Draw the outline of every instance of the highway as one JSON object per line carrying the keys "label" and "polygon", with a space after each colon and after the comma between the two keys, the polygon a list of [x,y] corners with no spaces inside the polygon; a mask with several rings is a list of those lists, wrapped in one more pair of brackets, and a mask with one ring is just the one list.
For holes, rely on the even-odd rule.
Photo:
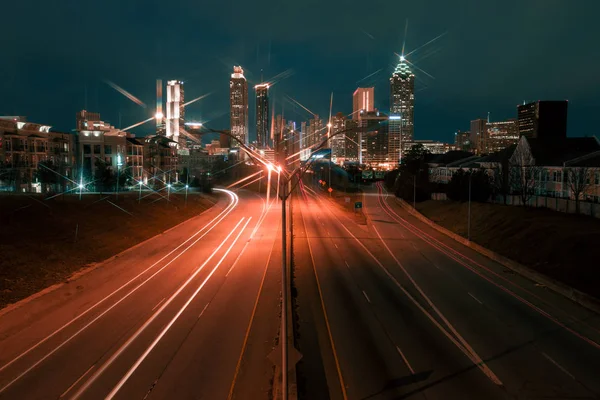
{"label": "highway", "polygon": [[264,199],[251,192],[222,190],[217,204],[205,212],[127,251],[72,281],[16,308],[0,314],[0,399],[187,399],[268,398],[274,368],[266,356],[272,351],[279,327],[280,269],[279,233],[280,209],[274,201],[266,208]]}
{"label": "highway", "polygon": [[523,278],[447,237],[410,215],[379,185],[365,188],[364,201],[366,224],[356,223],[351,214],[329,200],[326,195],[306,187],[295,213],[295,265],[299,335],[297,344],[304,357],[298,366],[301,398],[312,399],[600,399],[600,317],[560,296]]}

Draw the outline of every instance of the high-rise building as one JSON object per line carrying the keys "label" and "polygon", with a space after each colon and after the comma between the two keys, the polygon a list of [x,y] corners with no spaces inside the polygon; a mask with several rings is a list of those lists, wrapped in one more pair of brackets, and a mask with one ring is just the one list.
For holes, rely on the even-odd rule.
{"label": "high-rise building", "polygon": [[359,121],[352,119],[347,119],[345,122],[345,128],[348,132],[344,134],[345,140],[345,161],[349,161],[358,162],[360,159],[360,140],[359,133],[355,130],[358,126]]}
{"label": "high-rise building", "polygon": [[325,137],[326,133],[322,119],[316,114],[308,121],[308,125],[306,130],[306,134],[303,138],[305,147],[304,148],[308,150],[308,154],[312,153],[313,150],[312,147],[320,145]]}
{"label": "high-rise building", "polygon": [[373,168],[384,169],[388,169],[392,166],[398,164],[390,162],[389,141],[388,122],[388,116],[376,110],[374,111],[361,113],[361,117],[358,122],[359,128],[364,128],[364,132],[358,134],[360,146],[359,160],[361,164],[365,164]]}
{"label": "high-rise building", "polygon": [[411,71],[404,57],[401,55],[399,64],[396,67],[390,79],[390,105],[389,128],[389,144],[388,146],[390,154],[389,158],[391,163],[396,164],[400,163],[402,155],[403,142],[412,142],[414,134],[414,84],[415,76]]}
{"label": "high-rise building", "polygon": [[552,139],[562,139],[566,138],[567,128],[567,123],[568,101],[538,101],[517,106],[518,118],[518,127],[519,135],[529,138]]}
{"label": "high-rise building", "polygon": [[275,151],[275,158],[277,162],[281,162],[283,158],[285,158],[284,154],[285,146],[284,139],[285,141],[286,125],[286,121],[282,115],[277,115],[273,120],[272,128],[273,130],[273,147]]}
{"label": "high-rise building", "polygon": [[[243,144],[248,144],[248,93],[247,82],[243,70],[241,66],[234,66],[230,81],[230,124],[231,134]],[[238,147],[237,143],[232,143],[232,146]]]}
{"label": "high-rise building", "polygon": [[346,140],[345,134],[340,134],[338,133],[346,129],[346,116],[340,112],[335,115],[332,119],[332,125],[330,130],[331,136],[330,143],[332,154],[332,158],[333,162],[340,164],[345,160],[345,156]]}
{"label": "high-rise building", "polygon": [[485,140],[487,132],[487,119],[477,119],[470,122],[470,140],[473,151],[478,154],[482,154],[482,152],[486,145]]}
{"label": "high-rise building", "polygon": [[184,109],[184,90],[182,81],[174,80],[167,81],[166,124],[166,136],[183,147],[185,146],[185,137],[182,137],[182,141],[179,140],[180,128],[184,128],[184,118],[185,114]]}
{"label": "high-rise building", "polygon": [[361,111],[365,112],[369,112],[374,110],[374,87],[369,87],[367,88],[357,88],[353,95],[353,108],[352,119],[357,120],[359,119],[359,115]]}
{"label": "high-rise building", "polygon": [[454,133],[454,145],[456,150],[470,151],[471,149],[470,132],[466,131],[460,131],[460,130]]}
{"label": "high-rise building", "polygon": [[515,119],[510,119],[506,121],[492,122],[487,122],[486,127],[485,140],[483,141],[484,145],[482,148],[481,154],[490,154],[504,149],[519,142],[519,136],[517,122]]}
{"label": "high-rise building", "polygon": [[268,147],[269,145],[269,103],[268,94],[269,84],[266,83],[262,83],[255,86],[256,96],[256,123],[257,143],[259,148]]}

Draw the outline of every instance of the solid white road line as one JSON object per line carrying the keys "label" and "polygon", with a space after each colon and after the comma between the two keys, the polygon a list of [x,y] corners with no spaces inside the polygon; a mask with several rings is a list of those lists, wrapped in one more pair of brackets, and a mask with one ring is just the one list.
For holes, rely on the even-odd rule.
{"label": "solid white road line", "polygon": [[197,268],[191,276],[178,289],[140,328],[99,368],[74,395],[71,399],[78,399],[83,393],[120,355],[150,324],[175,299],[210,261],[223,246],[232,235],[245,218],[243,217],[236,225],[234,228],[205,261],[201,266]]}
{"label": "solid white road line", "polygon": [[[196,297],[229,254],[232,249],[237,242],[252,218],[251,216],[242,228],[225,253],[217,263],[210,273],[187,301],[180,309],[167,325],[155,339],[152,343],[138,359],[106,397],[105,400],[109,400],[113,398],[148,355],[156,346],[189,305]],[[235,229],[240,225],[238,224]]]}
{"label": "solid white road line", "polygon": [[347,268],[351,268],[350,267],[347,261],[345,261],[345,263],[347,267]]}
{"label": "solid white road line", "polygon": [[[331,329],[327,313],[324,302],[323,295],[318,275],[316,269],[316,265],[312,251],[308,234],[307,234],[306,238],[315,276],[321,304],[324,317],[332,351],[338,375],[338,377],[343,399],[346,400],[348,399],[345,382],[344,381],[336,349],[332,335]],[[305,212],[301,211],[302,220],[306,231],[308,232],[308,228],[304,217],[304,213]],[[347,261],[345,265],[348,265]]]}
{"label": "solid white road line", "polygon": [[[502,385],[502,383],[499,379],[483,361],[479,355],[475,351],[468,343],[458,332],[454,327],[435,305],[432,301],[424,292],[396,257],[381,236],[375,226],[373,226],[374,230],[384,246],[413,285],[429,305],[442,320],[448,328],[456,337],[464,347],[471,355],[471,358],[480,368],[492,381],[498,385]],[[406,293],[408,293],[385,267],[378,260],[378,263],[385,271],[388,276]],[[360,244],[367,252],[372,253],[355,237]],[[353,236],[351,232],[347,231]]]}
{"label": "solid white road line", "polygon": [[[234,201],[230,210],[226,209],[211,221],[211,223],[216,219],[219,218],[217,222],[181,252],[162,267],[156,271],[104,311],[97,316],[57,346],[7,384],[0,389],[0,394],[60,349],[86,329],[122,302],[166,268],[177,259],[186,252],[211,231],[233,210],[237,204],[237,196],[232,192],[230,192]],[[135,280],[152,268],[190,240],[205,229],[210,223],[209,223],[195,234],[172,251],[122,286],[67,323],[9,362],[0,368],[0,372],[66,328],[93,309]],[[223,214],[226,210],[227,214]]]}

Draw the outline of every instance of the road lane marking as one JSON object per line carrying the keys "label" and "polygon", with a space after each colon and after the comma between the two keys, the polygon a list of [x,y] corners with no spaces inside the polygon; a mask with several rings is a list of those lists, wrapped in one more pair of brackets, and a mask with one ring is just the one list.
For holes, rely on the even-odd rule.
{"label": "road lane marking", "polygon": [[[264,284],[269,264],[273,253],[274,243],[273,244],[267,260],[261,281],[255,302],[253,308],[252,312],[245,335],[240,356],[237,363],[229,393],[227,399],[230,400],[233,398],[234,389],[241,366],[242,359],[245,353],[249,336],[256,312],[259,300]],[[243,253],[245,249],[241,251]]]}
{"label": "road lane marking", "polygon": [[[306,238],[315,276],[320,299],[327,330],[337,371],[341,390],[342,394],[344,400],[348,399],[345,382],[344,381],[337,353],[333,339],[329,322],[323,298],[322,290],[316,269],[316,266],[309,238],[307,234],[307,238]],[[301,212],[304,228],[308,231],[307,225],[304,218],[304,214],[301,210]],[[347,261],[345,265],[348,265]]]}
{"label": "road lane marking", "polygon": [[210,303],[211,302],[207,303],[203,309],[202,310],[198,317],[198,319],[201,317],[208,307]]}
{"label": "road lane marking", "polygon": [[348,269],[349,267],[350,269],[350,267],[347,261],[344,261]]}
{"label": "road lane marking", "polygon": [[483,303],[471,293],[469,292],[467,293],[475,300],[482,305],[483,305]]}
{"label": "road lane marking", "polygon": [[399,347],[399,346],[396,345],[396,349],[399,354],[408,368],[412,375],[415,375],[415,372],[410,364],[408,360],[404,354]]}
{"label": "road lane marking", "polygon": [[59,396],[59,399],[62,398],[74,387],[95,367],[95,364],[94,364],[82,375],[64,392]]}
{"label": "road lane marking", "polygon": [[364,296],[369,303],[371,303],[371,302],[368,296],[364,290],[362,290],[362,292]]}
{"label": "road lane marking", "polygon": [[154,311],[166,298],[165,296],[160,302],[153,307],[151,311]]}
{"label": "road lane marking", "polygon": [[[413,279],[407,274],[408,277],[416,288],[444,322],[449,329],[456,335],[456,339],[422,306],[397,280],[373,253],[349,230],[342,224],[342,226],[370,256],[371,256],[384,272],[402,291],[436,326],[443,333],[495,384],[501,386],[502,382],[484,362],[481,358],[462,337],[431,301],[422,291]],[[388,251],[401,267],[403,268],[389,248],[386,243],[382,239],[382,242]],[[375,227],[376,234],[381,237]]]}
{"label": "road lane marking", "polygon": [[334,245],[338,250],[339,248],[335,242]]}
{"label": "road lane marking", "polygon": [[161,272],[173,262],[186,252],[211,231],[236,207],[239,199],[235,193],[226,190],[232,199],[232,203],[202,228],[166,255],[126,283],[111,293],[79,315],[67,323],[9,362],[0,368],[0,372],[41,345],[85,315],[93,309],[115,294],[148,271],[196,236],[214,221],[217,220],[209,229],[188,246],[184,250],[130,291],[108,308],[97,316],[52,350],[0,389],[0,394],[60,349],[86,329],[102,317],[135,292],[141,287]]}
{"label": "road lane marking", "polygon": [[574,380],[576,380],[576,378],[568,371],[557,362],[544,352],[541,352],[542,355],[559,369],[564,373]]}
{"label": "road lane marking", "polygon": [[[131,344],[162,312],[190,283],[203,269],[224,245],[234,233],[244,220],[243,216],[227,236],[204,262],[178,289],[141,327],[137,329],[135,333],[99,368],[74,395],[71,399],[78,399],[87,389]],[[124,379],[129,378],[130,374],[123,377],[120,382],[124,383]],[[172,321],[165,329],[169,329],[173,321]],[[180,310],[176,317],[178,317],[182,311]],[[202,288],[203,284],[198,290]],[[250,221],[248,220],[246,224]]]}
{"label": "road lane marking", "polygon": [[[506,282],[524,292],[551,308],[557,308],[532,292],[512,281],[502,276],[491,269],[477,262],[428,234],[398,215],[388,204],[389,215],[413,234],[449,258],[455,261],[498,288],[521,302],[567,331],[594,347],[600,350],[600,343],[593,340],[576,331],[560,321],[555,317],[501,284],[496,282],[479,271],[473,265],[474,265],[488,272],[502,281]],[[598,332],[598,329],[575,317],[568,315],[569,319],[594,330]],[[461,257],[473,264],[471,265],[461,259]],[[392,217],[393,213],[397,218]],[[383,202],[388,197],[387,194]]]}

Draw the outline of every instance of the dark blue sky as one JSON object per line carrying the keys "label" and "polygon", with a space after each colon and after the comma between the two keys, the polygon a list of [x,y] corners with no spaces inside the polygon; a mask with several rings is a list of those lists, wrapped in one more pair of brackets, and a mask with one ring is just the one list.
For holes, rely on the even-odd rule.
{"label": "dark blue sky", "polygon": [[[406,53],[440,35],[444,36],[407,57],[433,78],[416,69],[415,138],[451,141],[456,129],[469,129],[469,120],[491,113],[492,121],[516,116],[516,105],[524,100],[569,99],[569,136],[597,135],[600,124],[600,55],[598,51],[600,0],[496,0],[344,1],[191,1],[64,0],[57,2],[15,0],[2,6],[3,19],[0,45],[3,55],[0,70],[0,115],[26,115],[32,121],[50,124],[61,130],[73,129],[75,113],[86,105],[114,125],[128,126],[153,114],[156,78],[185,80],[186,100],[211,92],[210,96],[188,107],[188,117],[210,122],[213,128],[228,128],[228,82],[233,64],[242,64],[251,84],[258,82],[261,68],[267,78],[287,70],[294,73],[272,88],[277,110],[283,109],[287,120],[308,120],[309,114],[283,99],[289,95],[325,118],[329,114],[329,93],[334,92],[333,112],[351,113],[351,96],[357,85],[375,85],[376,106],[385,112],[389,102],[388,80],[402,46],[407,18]],[[103,82],[108,78],[144,101],[150,108],[140,108]],[[254,100],[250,91],[251,131],[254,136]],[[133,131],[140,135],[150,133],[150,126]],[[369,79],[356,82],[381,69]]]}

